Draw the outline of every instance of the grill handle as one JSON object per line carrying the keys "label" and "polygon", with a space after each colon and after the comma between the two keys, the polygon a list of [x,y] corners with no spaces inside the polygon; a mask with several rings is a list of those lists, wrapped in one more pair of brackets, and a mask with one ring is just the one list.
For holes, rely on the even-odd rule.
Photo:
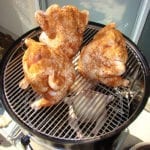
{"label": "grill handle", "polygon": [[26,150],[33,150],[32,146],[30,144],[30,136],[26,135],[22,137],[21,138],[21,142],[25,149]]}

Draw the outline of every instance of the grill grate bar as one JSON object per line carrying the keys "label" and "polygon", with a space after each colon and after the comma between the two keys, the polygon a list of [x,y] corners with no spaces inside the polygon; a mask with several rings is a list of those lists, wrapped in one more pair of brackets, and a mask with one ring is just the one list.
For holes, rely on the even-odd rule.
{"label": "grill grate bar", "polygon": [[[6,78],[10,78],[11,80],[15,80],[16,78],[20,76],[20,74],[22,71],[20,69],[20,65],[19,67],[20,64],[17,65],[19,66],[16,66],[16,69],[15,67],[11,74],[9,73],[10,74],[6,73]],[[10,84],[8,81],[6,84]],[[18,71],[19,69],[19,73]]]}
{"label": "grill grate bar", "polygon": [[[35,111],[35,112],[37,111],[30,108],[30,104],[36,99],[37,99],[38,95],[34,94],[29,95],[31,96],[27,95],[28,96],[24,98],[26,101],[26,105],[28,106],[27,109],[29,106],[30,110],[24,109],[24,112],[23,110],[21,115],[24,117],[21,118],[25,119],[27,115],[29,117],[26,119],[29,123],[31,120],[31,119],[34,115],[35,114],[29,112],[31,111]],[[24,115],[24,114],[25,114],[26,115]]]}
{"label": "grill grate bar", "polygon": [[[16,92],[13,96],[9,96],[12,106],[16,108],[17,106],[18,104],[19,106],[19,102],[20,104],[22,99],[24,102],[24,94],[27,95],[24,91],[23,93],[21,89],[20,92],[14,91]],[[14,101],[14,99],[20,99],[18,101]]]}
{"label": "grill grate bar", "polygon": [[131,74],[134,74],[135,70],[140,67],[139,66],[136,62],[133,61],[132,63],[132,67],[135,67],[133,68],[129,68],[129,70],[127,70],[128,75],[129,77],[133,75]]}
{"label": "grill grate bar", "polygon": [[[109,105],[109,109],[113,109],[117,111],[118,111],[118,116],[115,117],[119,120],[116,121],[124,121],[128,119],[129,114],[128,110],[126,110],[122,111],[121,108],[116,108],[112,106],[114,105]],[[116,103],[116,105],[117,105],[117,104]],[[119,104],[118,105],[119,107]]]}
{"label": "grill grate bar", "polygon": [[81,100],[80,99],[80,101],[81,101]]}
{"label": "grill grate bar", "polygon": [[[38,129],[39,126],[40,126],[39,121],[41,123],[45,122],[45,120],[49,117],[45,118],[45,114],[49,114],[52,112],[50,112],[51,108],[52,107],[46,108],[44,109],[43,107],[39,114],[36,114],[40,117],[34,117],[37,118],[33,123],[33,127],[34,126]],[[37,127],[36,127],[37,123],[38,125]],[[60,105],[60,104],[61,103],[57,104]],[[43,122],[40,121],[41,119],[42,121]],[[49,112],[50,113],[48,113],[48,112]]]}
{"label": "grill grate bar", "polygon": [[[80,91],[82,91],[82,88],[87,87],[88,84],[87,84],[87,82],[81,84],[84,87],[77,87],[80,88]],[[69,103],[69,106],[72,103],[72,100],[71,99],[74,98],[72,97],[70,99],[68,103]],[[61,120],[59,120],[60,123],[63,119],[65,116],[63,118],[61,118]],[[76,91],[76,89],[73,90]],[[66,101],[67,102],[68,100]],[[57,121],[57,118],[56,118]],[[62,126],[63,126],[63,123]],[[60,127],[61,128],[61,126]],[[53,129],[54,130],[54,128]],[[79,97],[80,98],[80,97]],[[68,99],[68,98],[67,98]]]}
{"label": "grill grate bar", "polygon": [[[121,122],[122,119],[119,117],[118,117],[118,122]],[[119,110],[117,107],[116,110],[117,111],[119,112],[119,113],[117,113],[121,115],[121,112],[120,114]],[[124,116],[124,120],[127,119],[129,118],[127,117],[125,118]],[[118,115],[116,117],[115,115],[116,119]],[[109,107],[111,106],[110,104]],[[114,106],[113,108],[115,109]],[[97,117],[96,120],[98,119]],[[91,127],[90,125],[89,128]],[[114,116],[114,114],[112,115]],[[101,107],[102,109],[102,106]],[[108,114],[108,116],[109,116],[109,115]],[[87,128],[87,130],[88,130],[88,129]]]}
{"label": "grill grate bar", "polygon": [[[92,124],[86,129],[87,132],[89,128],[90,129],[92,126]],[[105,118],[101,118],[104,119],[99,121],[104,121]],[[99,128],[95,128],[99,131],[100,129],[101,128],[98,129]],[[97,119],[99,118],[96,118],[97,122],[98,120]],[[102,105],[100,108],[102,109]],[[107,112],[106,110],[104,113]],[[98,125],[101,127],[100,124]],[[97,110],[96,109],[96,111],[97,111]],[[96,115],[96,114],[95,113],[95,115]],[[103,117],[103,116],[102,115],[102,117]],[[105,116],[104,115],[104,117],[105,117]],[[119,119],[120,121],[120,118]],[[126,119],[127,119],[127,118],[126,117]],[[105,121],[106,121],[106,120],[105,119]],[[102,123],[101,122],[101,124],[102,124]],[[85,131],[85,133],[86,133],[86,132]],[[97,132],[96,131],[96,133],[97,133]],[[89,135],[90,135],[90,134],[89,133]]]}
{"label": "grill grate bar", "polygon": [[[11,82],[14,83],[12,84],[11,83],[10,84],[9,83],[7,85],[8,86],[8,89],[12,89],[12,90],[8,90],[6,89],[8,91],[8,94],[10,94],[10,96],[14,95],[16,93],[16,91],[20,90],[17,88],[19,86],[19,83],[21,81],[21,77],[19,75],[16,75],[14,79],[13,78]],[[16,89],[15,88],[13,89],[13,86],[15,86],[16,87]],[[18,79],[19,79],[19,82],[18,82]],[[18,72],[19,73],[19,72]],[[11,79],[10,79],[11,80]],[[15,79],[16,79],[16,80]],[[14,85],[13,84],[14,84]]]}
{"label": "grill grate bar", "polygon": [[[80,87],[77,87],[81,89],[79,91],[81,91],[83,88],[88,87],[88,82],[85,82],[85,80],[81,80],[82,81],[81,84],[82,84],[82,87],[80,86]],[[67,114],[63,116],[58,122],[58,123],[63,122],[63,119],[66,117]],[[72,92],[75,92],[77,89],[73,89],[72,87],[71,90]],[[67,103],[69,97],[67,98],[67,97],[65,98],[64,100]],[[63,109],[63,111],[61,113],[64,113],[65,111],[67,111],[67,106],[66,109]],[[59,119],[57,117],[53,120],[54,122]],[[51,131],[55,130],[55,127],[57,128],[57,125],[55,125],[55,127]],[[56,113],[60,111],[58,109]],[[66,123],[64,122],[64,124],[62,123],[62,126]],[[46,126],[46,123],[45,126],[43,126],[43,128]],[[71,101],[69,100],[70,102],[69,103],[71,103]],[[60,129],[61,129],[61,126],[60,126]],[[82,78],[81,76],[80,78]],[[48,131],[49,129],[47,129]],[[72,89],[73,89],[73,90]],[[67,98],[67,99],[66,98]]]}
{"label": "grill grate bar", "polygon": [[[44,122],[43,119],[45,119],[40,116],[44,113],[46,113],[52,121],[52,115],[49,115],[51,112],[51,107],[49,108],[44,108],[40,110],[36,111],[37,110],[33,110],[35,111],[33,115],[29,117],[31,118],[28,119],[32,126],[32,127],[38,129],[36,130],[40,130],[41,129],[40,126],[37,125],[41,122],[43,123],[47,122],[48,118],[47,117],[47,121],[46,118]],[[38,122],[37,120],[38,118]]]}
{"label": "grill grate bar", "polygon": [[[111,106],[114,110],[116,106],[117,107],[119,107],[115,109],[117,110],[122,109],[123,109],[123,112],[120,112],[121,118],[119,118],[120,121],[122,117],[124,121],[125,120],[128,119],[129,113],[129,109],[128,100],[124,97],[120,97],[119,94],[111,94],[114,95],[114,101],[110,101],[112,102],[108,105],[111,109]],[[119,108],[120,106],[122,108]],[[102,86],[101,88],[103,88]],[[118,101],[119,99],[119,103]]]}
{"label": "grill grate bar", "polygon": [[[12,69],[12,72],[8,74],[6,71],[6,75],[5,78],[9,78],[9,79],[13,80],[14,83],[14,79],[15,80],[20,76],[21,78],[20,73],[23,71],[21,70],[20,69],[20,65],[19,67],[20,63],[17,67],[16,65],[16,69],[15,67],[13,71]],[[11,84],[8,82],[4,83],[7,84]],[[8,86],[8,88],[9,88],[9,87]]]}
{"label": "grill grate bar", "polygon": [[[84,101],[84,98],[82,96],[78,96],[78,99],[80,99],[80,104],[82,102],[82,98]],[[94,99],[93,97],[92,100],[88,103],[91,104]],[[87,104],[82,104],[82,108],[79,109],[85,108],[83,107]],[[90,96],[90,92],[87,92],[87,96]],[[74,115],[73,114],[73,113],[74,112],[70,113],[70,116]],[[70,123],[71,125],[73,123],[73,119]],[[80,118],[82,117],[78,117],[78,120],[82,119]],[[72,104],[74,100],[75,99],[72,99]],[[61,135],[63,133],[60,132],[59,134]],[[75,133],[73,133],[69,136],[73,136],[71,135]],[[66,128],[68,127],[64,128],[64,131]],[[67,136],[68,131],[66,134]],[[84,122],[84,120],[81,121]],[[80,124],[77,125],[80,126]],[[58,132],[57,130],[56,133]],[[76,98],[75,100],[77,100]],[[77,102],[77,104],[78,104],[78,103]],[[73,108],[72,107],[72,109],[73,109]],[[63,131],[62,130],[62,132],[63,132]],[[65,136],[65,135],[64,134],[64,136]]]}
{"label": "grill grate bar", "polygon": [[127,64],[127,69],[126,74],[129,76],[133,76],[131,75],[135,72],[135,68],[139,67],[138,68],[140,67],[140,70],[142,70],[141,67],[141,63],[140,65],[139,61],[137,61],[134,57],[133,53],[129,52],[129,58]]}
{"label": "grill grate bar", "polygon": [[[61,128],[64,126],[64,124],[67,122],[67,120],[63,121],[67,117],[68,114],[67,113],[65,113],[67,111],[67,107],[63,110],[62,114],[64,114],[63,117],[57,122],[56,121],[58,120],[58,118],[56,118],[53,121],[56,122],[56,123],[53,129],[50,130],[50,128],[48,128],[46,131],[48,132],[48,134],[52,134],[53,133],[54,136],[57,134],[58,134],[58,131],[60,131]],[[61,126],[58,127],[59,124],[62,123]],[[53,123],[52,124],[53,125]],[[66,130],[64,129],[64,130]],[[56,131],[55,130],[56,130]],[[55,131],[55,132],[54,132]]]}
{"label": "grill grate bar", "polygon": [[[19,66],[20,67],[21,62],[22,64],[21,60],[23,59],[21,59],[23,55],[23,53],[21,53],[21,54],[17,56],[17,57],[12,60],[11,59],[11,63],[10,61],[8,66],[7,64],[7,71],[5,73],[5,77],[9,78],[9,73],[12,74],[12,70],[13,72],[15,68],[17,71],[16,67]],[[14,68],[14,66],[15,66],[15,67]]]}
{"label": "grill grate bar", "polygon": [[20,112],[21,113],[25,112],[22,110],[26,110],[26,107],[28,103],[25,98],[24,100],[23,97],[27,96],[29,94],[25,93],[24,94],[21,98],[21,96],[18,96],[16,99],[16,104],[14,101],[11,105],[11,107],[15,109],[15,110],[20,116]]}
{"label": "grill grate bar", "polygon": [[24,109],[24,115],[22,112],[20,115],[23,122],[28,123],[30,127],[33,127],[33,125],[30,119],[28,119],[32,117],[31,116],[33,117],[35,113],[36,115],[36,111],[32,109],[30,109],[30,108],[27,104],[26,106],[28,106],[28,107]]}
{"label": "grill grate bar", "polygon": [[[49,127],[52,126],[53,122],[51,124],[50,123],[53,118],[53,121],[54,121],[57,119],[52,117],[51,120],[50,120],[46,122],[45,121],[46,120],[48,119],[46,118],[44,119],[45,124],[43,126],[43,122],[41,122],[40,127],[40,131],[41,131],[45,128],[46,128],[47,125],[50,124],[49,126]],[[61,110],[64,106],[64,105],[61,101],[61,106],[60,104],[61,107],[57,109],[56,108],[54,112],[55,114],[61,111],[61,113],[64,113],[67,109],[67,107],[65,107],[65,110],[64,108],[62,112]],[[50,113],[48,116],[51,116],[52,113],[52,116],[53,114],[51,111],[51,115]]]}
{"label": "grill grate bar", "polygon": [[[41,120],[42,117],[38,118],[38,120],[33,124],[34,126],[38,123],[39,123],[36,128],[40,130],[41,132],[44,127],[45,129],[45,127],[48,123],[47,124],[47,119],[48,121],[50,117],[53,117],[53,113],[58,110],[61,110],[63,107],[62,103],[63,104],[62,100],[59,104],[58,102],[58,105],[55,107],[56,108],[51,111],[50,112],[51,108],[51,107],[46,110],[45,114],[49,113],[47,114],[49,115],[47,115],[43,118],[41,122],[38,121]],[[45,123],[44,125],[42,124]]]}
{"label": "grill grate bar", "polygon": [[[21,112],[23,114],[25,114],[23,113],[27,110],[23,108],[26,108],[27,105],[29,105],[29,101],[33,98],[31,94],[29,98],[28,94],[29,93],[25,94],[23,95],[25,96],[22,95],[17,98],[20,98],[20,101],[19,100],[17,104],[14,104],[16,110],[19,110],[17,111],[19,115]],[[22,103],[21,101],[22,99],[23,101]],[[23,96],[22,98],[20,97]],[[25,110],[25,111],[21,111],[24,110]],[[28,111],[27,113],[29,113]],[[30,99],[30,97],[31,97],[31,98]],[[31,115],[32,115],[32,114],[31,113]]]}
{"label": "grill grate bar", "polygon": [[[41,124],[39,124],[38,129],[40,125],[40,132],[41,131],[49,124],[50,124],[49,127],[51,126],[50,122],[48,122],[47,119],[48,121],[48,116],[49,118],[52,114],[53,115],[53,112],[55,114],[61,111],[61,113],[65,112],[66,109],[67,111],[67,106],[65,109],[64,108],[62,112],[61,110],[64,106],[64,104],[62,100],[59,104],[58,106],[57,104],[57,109],[55,108],[46,118],[45,117],[43,121],[46,123],[44,124],[44,126],[42,121]],[[52,117],[51,119],[53,119],[53,116]],[[58,107],[59,105],[60,107],[61,108]],[[44,121],[46,120],[47,122]],[[50,121],[52,120],[49,120]]]}
{"label": "grill grate bar", "polygon": [[[95,105],[92,105],[92,107],[95,107],[95,110],[92,111],[95,113],[95,117],[94,118],[93,117],[91,122],[91,116],[90,119],[90,120],[88,115],[85,115],[84,119],[82,119],[83,116],[78,117],[78,120],[82,120],[82,122],[79,123],[78,126],[81,126],[82,122],[85,122],[84,126],[81,129],[82,131],[85,131],[82,133],[82,136],[86,136],[87,133],[91,127],[95,124],[95,122],[98,123],[99,121],[98,117],[100,117],[100,119],[103,117],[104,114],[106,119],[106,112],[107,112],[105,108],[105,103],[103,103],[102,102],[99,104],[99,101],[97,103],[95,103]],[[101,109],[104,110],[104,112],[102,112],[99,114],[98,109]],[[90,106],[94,100],[96,100],[96,98],[92,98],[91,103],[90,103]],[[97,99],[101,101],[102,98],[99,97],[97,97]],[[96,104],[99,104],[101,106],[96,108]],[[96,127],[97,130],[99,130],[100,129],[100,127]],[[71,138],[71,136],[73,135],[73,133],[70,135],[70,138]],[[91,123],[91,125],[88,125],[89,123]],[[82,104],[84,110],[85,110],[84,107]],[[71,122],[72,124],[73,122]],[[66,134],[67,135],[68,132]],[[92,130],[91,131],[92,132]],[[102,103],[102,104],[101,103]],[[90,134],[89,135],[90,135]]]}
{"label": "grill grate bar", "polygon": [[81,47],[84,45],[85,45],[90,41],[91,41],[93,37],[97,32],[99,30],[96,30],[92,28],[89,28],[85,31],[84,36],[84,40]]}
{"label": "grill grate bar", "polygon": [[[111,125],[111,124],[113,121],[115,117],[118,113],[115,109],[114,111],[110,111],[108,117],[107,116],[108,120],[107,118],[108,124],[106,121],[106,125],[105,123],[103,130],[101,132],[102,135],[105,135],[107,130],[108,133],[109,132],[115,130],[115,128],[112,129],[114,130],[109,130],[109,128]],[[110,118],[110,116],[111,116],[111,117]]]}

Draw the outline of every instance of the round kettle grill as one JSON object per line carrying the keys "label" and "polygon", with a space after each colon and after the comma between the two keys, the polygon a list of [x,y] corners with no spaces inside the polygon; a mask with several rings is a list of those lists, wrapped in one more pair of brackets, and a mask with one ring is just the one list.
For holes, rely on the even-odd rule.
{"label": "round kettle grill", "polygon": [[[130,81],[129,87],[120,87],[114,88],[108,87],[100,83],[93,82],[82,77],[77,71],[77,63],[80,53],[80,52],[74,57],[73,61],[77,74],[76,79],[68,94],[56,105],[38,110],[33,110],[30,106],[31,103],[40,97],[33,91],[31,87],[26,90],[19,89],[19,83],[23,77],[22,62],[22,57],[26,48],[24,44],[24,39],[29,37],[37,40],[42,30],[38,27],[28,32],[18,39],[8,51],[2,61],[1,66],[1,97],[4,107],[13,119],[23,128],[32,135],[55,143],[66,144],[84,144],[84,143],[100,141],[111,137],[119,133],[129,125],[139,114],[143,109],[147,101],[150,91],[150,72],[149,67],[141,52],[139,50],[136,45],[125,36],[128,53],[128,60],[126,66],[126,71],[122,76]],[[81,48],[90,41],[99,29],[103,27],[103,25],[91,22],[90,21],[84,34],[84,39]]]}

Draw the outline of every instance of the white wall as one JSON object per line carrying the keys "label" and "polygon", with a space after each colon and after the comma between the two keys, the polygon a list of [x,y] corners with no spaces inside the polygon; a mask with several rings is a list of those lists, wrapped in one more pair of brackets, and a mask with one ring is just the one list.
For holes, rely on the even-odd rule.
{"label": "white wall", "polygon": [[24,33],[33,28],[36,26],[37,26],[37,24],[34,18],[34,14],[36,10],[35,2],[36,0],[0,0],[0,31],[2,32],[11,34],[14,39],[18,38],[20,36]]}

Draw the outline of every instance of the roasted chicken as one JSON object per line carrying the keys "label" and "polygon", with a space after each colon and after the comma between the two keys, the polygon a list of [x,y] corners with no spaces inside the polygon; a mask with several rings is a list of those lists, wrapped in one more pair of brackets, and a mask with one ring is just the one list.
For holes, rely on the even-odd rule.
{"label": "roasted chicken", "polygon": [[36,19],[43,31],[40,36],[39,40],[47,45],[51,48],[53,48],[61,53],[61,52],[65,54],[70,58],[71,58],[76,54],[79,49],[83,39],[83,33],[85,29],[88,22],[88,11],[84,10],[83,11],[79,11],[76,7],[69,5],[65,6],[61,8],[58,5],[54,4],[55,5],[51,5],[45,12],[41,11],[37,11],[35,15],[35,17]]}
{"label": "roasted chicken", "polygon": [[23,57],[22,62],[24,74],[24,78],[20,83],[20,87],[25,90],[31,84],[32,89],[38,93],[43,97],[33,102],[31,106],[36,109],[38,109],[42,107],[49,106],[53,105],[59,102],[67,93],[74,81],[75,77],[75,70],[71,59],[77,52],[82,42],[83,37],[83,33],[85,29],[88,22],[88,11],[79,11],[76,7],[68,5],[61,8],[55,4],[49,7],[46,12],[40,11],[35,12],[35,18],[43,31],[39,38],[40,42],[37,42],[31,39],[26,39],[25,42],[27,49]]}
{"label": "roasted chicken", "polygon": [[22,89],[26,89],[28,87],[29,83],[35,92],[39,93],[42,97],[42,98],[33,102],[31,106],[35,109],[38,109],[42,107],[49,106],[53,105],[59,102],[67,93],[69,89],[73,83],[75,78],[75,72],[74,67],[72,63],[68,57],[59,53],[53,49],[52,49],[48,47],[44,44],[40,42],[37,42],[31,39],[26,39],[25,42],[27,49],[24,54],[23,57],[22,62],[24,74],[24,79],[20,82],[20,86]]}
{"label": "roasted chicken", "polygon": [[96,33],[96,34],[93,39],[88,45],[84,46],[82,50],[81,51],[80,57],[78,63],[78,71],[85,77],[89,78],[93,80],[96,80],[108,86],[114,87],[119,86],[127,86],[129,82],[128,80],[122,78],[121,76],[126,70],[125,64],[126,64],[128,57],[125,40],[121,32],[116,29],[115,28],[115,24],[111,23]]}

